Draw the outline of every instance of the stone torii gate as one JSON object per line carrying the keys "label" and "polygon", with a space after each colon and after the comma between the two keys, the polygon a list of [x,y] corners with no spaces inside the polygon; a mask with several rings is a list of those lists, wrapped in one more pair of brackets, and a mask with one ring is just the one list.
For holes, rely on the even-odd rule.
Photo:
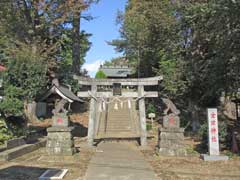
{"label": "stone torii gate", "polygon": [[94,142],[94,135],[96,123],[96,117],[97,99],[95,98],[99,98],[103,97],[108,98],[114,97],[114,95],[115,95],[113,91],[102,92],[98,92],[98,87],[112,87],[117,84],[121,87],[124,86],[132,86],[137,87],[137,92],[121,92],[121,97],[128,98],[138,98],[139,115],[140,129],[140,140],[141,146],[146,146],[147,144],[147,136],[146,123],[145,102],[145,98],[152,97],[158,97],[158,92],[156,91],[145,91],[144,88],[146,86],[157,86],[162,79],[163,79],[162,76],[153,77],[149,78],[144,78],[122,79],[98,79],[82,77],[78,76],[74,76],[74,79],[78,80],[78,84],[86,86],[90,86],[91,88],[90,92],[86,90],[87,91],[79,91],[78,93],[78,97],[87,98],[91,98],[90,103],[90,110],[88,128],[88,143],[91,147],[92,146]]}

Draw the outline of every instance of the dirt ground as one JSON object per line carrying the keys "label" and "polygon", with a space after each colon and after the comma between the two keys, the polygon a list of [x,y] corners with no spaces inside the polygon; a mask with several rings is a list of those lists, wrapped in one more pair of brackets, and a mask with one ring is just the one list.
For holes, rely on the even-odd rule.
{"label": "dirt ground", "polygon": [[[157,124],[153,131],[149,133],[152,139],[148,140],[149,148],[146,150],[142,150],[146,160],[150,163],[158,177],[159,180],[240,180],[240,156],[235,156],[228,161],[210,162],[205,162],[199,158],[200,154],[192,149],[199,143],[194,141],[189,137],[185,139],[185,142],[189,147],[193,154],[187,157],[166,157],[157,155],[155,149],[157,142]],[[90,160],[96,149],[89,149],[87,146],[86,138],[75,138],[75,146],[81,151],[72,157],[59,157],[61,158],[53,157],[51,158],[46,156],[44,148],[25,155],[9,162],[0,162],[0,180],[37,180],[40,175],[49,168],[55,168],[68,169],[69,171],[63,180],[83,180]],[[136,144],[134,143],[138,149]]]}
{"label": "dirt ground", "polygon": [[[185,157],[167,157],[161,156],[157,154],[155,149],[157,142],[156,133],[156,129],[152,134],[154,138],[148,141],[149,146],[148,150],[144,150],[142,151],[146,159],[151,165],[158,176],[159,180],[240,180],[240,156],[235,156],[231,158],[227,161],[207,162],[200,159],[200,154],[197,152],[192,150],[192,155]],[[200,142],[196,142],[192,139],[188,137],[189,138],[185,138],[185,144],[190,148],[188,149],[193,149]]]}
{"label": "dirt ground", "polygon": [[47,169],[51,168],[55,168],[68,169],[68,172],[63,180],[83,180],[87,169],[88,164],[95,150],[87,148],[86,142],[84,141],[82,142],[77,142],[79,148],[81,145],[80,153],[78,153],[72,157],[50,157],[46,156],[45,151],[45,147],[38,150],[20,157],[9,162],[0,162],[0,180],[37,180]]}

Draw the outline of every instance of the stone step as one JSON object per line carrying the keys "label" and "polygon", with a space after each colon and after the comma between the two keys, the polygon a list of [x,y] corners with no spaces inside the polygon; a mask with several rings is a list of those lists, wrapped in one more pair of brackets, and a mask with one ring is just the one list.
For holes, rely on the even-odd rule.
{"label": "stone step", "polygon": [[107,130],[112,129],[120,130],[119,129],[121,130],[122,129],[132,129],[132,127],[130,126],[117,126],[119,127],[115,126],[107,126],[106,130],[107,128]]}
{"label": "stone step", "polygon": [[132,128],[124,128],[118,129],[112,128],[108,128],[107,127],[106,132],[126,132],[133,131]]}
{"label": "stone step", "polygon": [[[112,125],[108,125],[106,126],[108,130],[109,128],[116,129],[121,129],[130,128],[128,127],[132,128],[133,127],[129,124],[118,126],[120,125],[110,124]],[[105,126],[101,126],[100,129],[105,129]]]}
{"label": "stone step", "polygon": [[109,133],[100,133],[94,138],[99,139],[107,139],[118,138],[122,139],[127,138],[125,139],[138,138],[140,137],[140,134],[128,132],[117,133],[111,132],[107,132]]}
{"label": "stone step", "polygon": [[130,121],[130,120],[129,116],[128,118],[126,118],[118,117],[120,118],[114,117],[110,117],[109,116],[108,121]]}
{"label": "stone step", "polygon": [[110,117],[109,116],[108,121],[129,121],[130,122],[131,121],[130,118],[118,118],[114,117]]}
{"label": "stone step", "polygon": [[131,124],[131,122],[129,121],[111,121],[113,120],[109,121],[105,124],[114,124],[118,125],[125,124]]}
{"label": "stone step", "polygon": [[110,131],[122,132],[126,131],[130,131],[133,129],[130,127],[122,127],[119,129],[109,127],[108,126],[106,130],[107,132]]}
{"label": "stone step", "polygon": [[123,112],[129,112],[129,109],[120,109],[116,110],[112,109],[109,109],[108,112],[118,113]]}
{"label": "stone step", "polygon": [[131,124],[124,124],[120,125],[112,124],[107,124],[107,127],[111,127],[116,128],[126,127],[130,126],[131,128]]}
{"label": "stone step", "polygon": [[[118,127],[125,126],[129,126],[132,124],[130,123],[118,123],[108,122],[106,125],[107,126],[113,126]],[[106,126],[104,125],[106,124],[102,124],[102,126]]]}
{"label": "stone step", "polygon": [[[112,132],[110,131],[115,132],[127,132],[132,131],[132,128],[128,129],[130,128],[117,128],[119,129],[113,128],[107,128],[106,131]],[[99,132],[103,132],[106,130],[104,129],[99,129]]]}
{"label": "stone step", "polygon": [[108,120],[113,120],[111,119],[116,120],[121,120],[130,121],[130,117],[129,116],[127,117],[118,117],[112,116],[108,116]]}
{"label": "stone step", "polygon": [[114,124],[107,124],[107,127],[118,128],[131,126],[130,127],[132,126],[129,124],[118,125]]}
{"label": "stone step", "polygon": [[112,119],[108,119],[107,123],[108,122],[121,123],[121,122],[125,123],[126,122],[131,122],[130,119],[119,119],[115,118],[117,119],[114,118]]}
{"label": "stone step", "polygon": [[124,121],[120,122],[122,121],[109,121],[105,124],[114,124],[118,125],[125,124],[131,124],[131,122],[129,121],[122,122]]}
{"label": "stone step", "polygon": [[108,112],[110,113],[119,114],[123,112],[128,113],[129,113],[129,110],[125,109],[121,109],[117,110],[109,110]]}
{"label": "stone step", "polygon": [[113,124],[107,124],[107,128],[108,127],[118,128],[131,126],[131,124],[123,124],[119,125]]}
{"label": "stone step", "polygon": [[114,115],[116,114],[108,114],[108,117],[112,117],[125,118],[129,118],[130,115],[126,114],[122,115],[124,114]]}
{"label": "stone step", "polygon": [[109,118],[108,116],[108,121],[113,120],[114,120],[121,121],[119,120],[126,121],[130,121],[130,117],[120,117],[110,116]]}
{"label": "stone step", "polygon": [[108,115],[107,118],[110,119],[128,119],[129,121],[130,117],[128,114],[128,116],[124,116],[120,115],[121,116],[114,116],[116,115],[112,116],[114,115]]}
{"label": "stone step", "polygon": [[[104,120],[103,117],[100,120],[100,122],[97,134],[99,135],[103,135],[104,138],[122,138],[127,137],[125,138],[132,137],[130,136],[136,137],[137,132],[136,134],[138,128],[134,127],[132,127],[136,124],[134,119],[131,119],[131,118],[136,116],[131,116],[131,114],[132,112],[129,112],[134,110],[132,108],[136,109],[134,108],[136,107],[134,103],[133,102],[130,110],[127,103],[124,103],[123,108],[121,108],[119,102],[118,104],[118,108],[120,109],[116,110],[114,109],[115,103],[113,103],[108,106],[108,112],[107,110],[108,115],[107,116],[107,120]],[[133,112],[134,114],[136,111]],[[137,137],[139,136],[138,134]]]}
{"label": "stone step", "polygon": [[108,123],[109,121],[120,122],[127,122],[125,121],[131,122],[130,118],[117,118],[113,117],[115,118],[111,117],[113,118],[108,118]]}
{"label": "stone step", "polygon": [[117,125],[111,124],[113,125],[107,125],[107,128],[113,128],[118,129],[131,127],[131,125],[129,124],[119,126]]}

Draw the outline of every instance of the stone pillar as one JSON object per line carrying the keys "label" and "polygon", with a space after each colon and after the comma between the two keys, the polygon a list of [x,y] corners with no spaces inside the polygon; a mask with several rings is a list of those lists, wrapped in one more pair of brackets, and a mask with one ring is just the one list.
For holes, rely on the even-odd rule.
{"label": "stone pillar", "polygon": [[184,143],[184,129],[182,128],[180,128],[180,120],[178,116],[172,113],[173,114],[165,115],[163,118],[163,127],[161,128],[159,128],[159,143],[158,141],[159,152],[161,155],[174,156],[183,156],[187,155],[186,149]]}
{"label": "stone pillar", "polygon": [[46,148],[48,155],[59,155],[64,156],[73,155],[75,152],[74,144],[73,139],[72,133],[73,127],[67,127],[69,126],[69,122],[68,117],[66,113],[56,113],[53,117],[53,122],[52,127],[48,128],[47,131],[48,132],[47,139],[47,143]]}
{"label": "stone pillar", "polygon": [[73,127],[51,127],[47,129],[48,134],[47,139],[47,143],[46,147],[48,155],[54,155],[69,156],[73,155],[75,152],[75,151],[72,134]]}
{"label": "stone pillar", "polygon": [[[93,146],[94,140],[94,135],[96,116],[96,100],[92,97],[90,101],[90,110],[89,115],[88,132],[88,144],[89,146]],[[97,91],[97,87],[96,85],[92,85],[91,88],[91,92],[94,96],[95,95]]]}
{"label": "stone pillar", "polygon": [[[146,121],[145,104],[145,99],[143,98],[142,97],[139,101],[139,116],[141,128],[141,139],[140,137],[141,146],[146,146],[147,144],[147,136]],[[138,96],[140,97],[144,96],[144,87],[143,85],[139,85],[138,88]]]}

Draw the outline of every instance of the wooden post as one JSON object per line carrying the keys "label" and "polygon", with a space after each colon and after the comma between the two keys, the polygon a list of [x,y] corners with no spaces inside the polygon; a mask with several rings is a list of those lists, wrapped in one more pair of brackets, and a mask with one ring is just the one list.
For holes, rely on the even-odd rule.
{"label": "wooden post", "polygon": [[[94,140],[94,131],[95,127],[96,115],[96,100],[92,97],[90,101],[90,109],[89,116],[88,131],[88,144],[89,146],[93,146]],[[95,95],[97,91],[97,87],[96,85],[92,85],[91,88],[91,92],[94,96]]]}
{"label": "wooden post", "polygon": [[[141,140],[141,146],[146,146],[147,144],[147,137],[146,120],[145,106],[145,102],[144,98],[141,98],[139,101],[139,116],[141,128],[141,137],[140,142]],[[143,85],[139,85],[138,88],[138,93],[139,97],[145,96],[144,95],[144,87]]]}

